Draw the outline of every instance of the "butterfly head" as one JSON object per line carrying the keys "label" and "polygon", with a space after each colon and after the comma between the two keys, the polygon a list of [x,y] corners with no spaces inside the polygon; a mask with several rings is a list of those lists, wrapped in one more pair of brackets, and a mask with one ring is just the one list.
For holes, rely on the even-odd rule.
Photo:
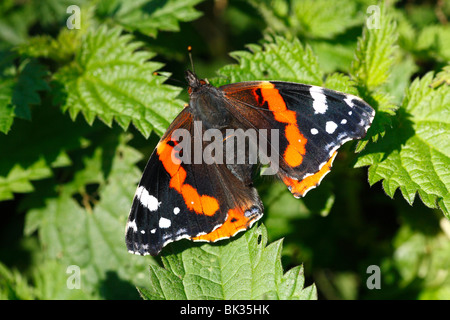
{"label": "butterfly head", "polygon": [[204,79],[199,79],[195,73],[189,70],[186,70],[185,73],[185,77],[188,83],[189,87],[189,94],[190,94],[205,85],[208,84],[208,81]]}

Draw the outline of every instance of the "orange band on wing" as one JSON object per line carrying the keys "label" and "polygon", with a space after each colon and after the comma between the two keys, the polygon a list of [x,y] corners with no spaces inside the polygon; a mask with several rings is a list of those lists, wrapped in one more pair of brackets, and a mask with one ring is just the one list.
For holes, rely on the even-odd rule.
{"label": "orange band on wing", "polygon": [[[184,201],[188,208],[198,214],[203,214],[209,216],[211,216],[215,214],[219,208],[219,203],[215,198],[205,195],[199,195],[197,189],[188,184],[184,183],[187,175],[185,169],[181,165],[181,161],[176,161],[172,154],[174,147],[167,143],[170,139],[170,137],[165,140],[160,142],[157,147],[157,154],[165,169],[171,177],[169,186],[174,189],[183,196]],[[172,140],[176,146],[176,141]]]}
{"label": "orange band on wing", "polygon": [[255,216],[251,218],[246,217],[243,210],[239,208],[234,209],[230,209],[228,212],[227,220],[218,228],[210,233],[191,238],[195,241],[206,241],[213,242],[222,239],[230,238],[231,237],[240,231],[243,231],[249,228],[252,222],[256,222],[254,221],[261,216]]}
{"label": "orange band on wing", "polygon": [[293,110],[288,110],[285,102],[279,92],[275,87],[275,85],[269,82],[261,82],[259,88],[255,90],[254,94],[257,101],[259,100],[256,90],[260,90],[262,98],[267,102],[269,109],[273,111],[273,114],[276,121],[287,124],[285,131],[285,135],[288,141],[288,145],[284,153],[284,159],[287,163],[289,165],[293,167],[299,166],[303,161],[303,157],[306,151],[305,147],[307,140],[301,133],[298,128],[296,114]]}
{"label": "orange band on wing", "polygon": [[333,161],[337,154],[337,151],[335,151],[328,161],[323,165],[319,171],[314,174],[307,177],[300,181],[286,176],[281,177],[283,181],[287,186],[291,187],[290,192],[298,197],[302,197],[312,188],[313,188],[319,184],[323,178],[331,169]]}

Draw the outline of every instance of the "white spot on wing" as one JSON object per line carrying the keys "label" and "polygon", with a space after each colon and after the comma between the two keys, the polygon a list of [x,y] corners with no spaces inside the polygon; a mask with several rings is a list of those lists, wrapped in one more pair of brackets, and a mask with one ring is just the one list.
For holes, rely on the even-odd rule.
{"label": "white spot on wing", "polygon": [[127,225],[127,229],[131,229],[129,228],[133,229],[134,232],[137,232],[137,226],[135,220],[131,221],[128,221]]}
{"label": "white spot on wing", "polygon": [[312,128],[310,132],[311,132],[312,135],[314,135],[318,134],[318,130],[316,128]]}
{"label": "white spot on wing", "polygon": [[169,228],[171,225],[171,221],[168,219],[161,217],[159,221],[159,227],[162,228]]}
{"label": "white spot on wing", "polygon": [[330,134],[334,133],[337,127],[337,124],[336,123],[332,121],[328,121],[327,123],[326,121],[326,126],[325,128],[326,132]]}
{"label": "white spot on wing", "polygon": [[180,208],[176,207],[173,209],[173,213],[176,215],[180,212]]}
{"label": "white spot on wing", "polygon": [[136,194],[137,197],[140,201],[143,206],[147,208],[151,211],[156,211],[161,203],[162,202],[158,202],[158,199],[148,193],[147,189],[146,189],[142,186],[140,186],[137,191]]}
{"label": "white spot on wing", "polygon": [[347,95],[345,99],[344,100],[347,104],[348,106],[352,108],[354,107],[354,103],[352,101],[354,97],[354,96]]}
{"label": "white spot on wing", "polygon": [[341,124],[346,124],[347,122],[347,120],[346,119],[342,119],[341,122]]}
{"label": "white spot on wing", "polygon": [[322,88],[313,86],[309,89],[312,99],[313,97],[313,109],[315,110],[315,114],[319,114],[317,113],[324,114],[327,110],[327,106],[326,97],[324,93],[323,92]]}

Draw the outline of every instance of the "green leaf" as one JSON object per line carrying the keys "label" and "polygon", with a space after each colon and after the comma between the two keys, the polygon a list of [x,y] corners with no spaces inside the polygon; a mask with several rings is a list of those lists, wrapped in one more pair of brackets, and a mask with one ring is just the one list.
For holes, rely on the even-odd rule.
{"label": "green leaf", "polygon": [[104,26],[97,30],[89,32],[86,36],[72,64],[59,70],[55,75],[55,79],[63,88],[67,96],[62,106],[63,110],[68,110],[74,120],[78,113],[82,112],[88,123],[92,124],[96,116],[110,127],[114,119],[124,130],[132,123],[147,138],[153,129],[161,135],[184,104],[176,98],[181,89],[163,84],[164,78],[152,75],[162,64],[150,61],[154,54],[140,49],[142,44],[134,41],[130,35],[121,35],[121,28],[116,28],[109,30]]}
{"label": "green leaf", "polygon": [[[262,16],[265,22],[268,27],[269,31],[283,34],[286,36],[299,35],[304,37],[328,39],[332,38],[350,28],[363,22],[363,17],[357,3],[348,1],[338,3],[325,0],[287,1],[277,1],[266,0],[262,1],[249,1],[253,6]],[[341,19],[344,15],[347,19]]]}
{"label": "green leaf", "polygon": [[30,3],[26,3],[25,5],[21,5],[8,1],[2,1],[0,12],[0,45],[2,49],[8,45],[17,45],[25,42],[28,37],[28,30],[31,25],[36,22],[36,15]]}
{"label": "green leaf", "polygon": [[[362,15],[358,14],[357,5],[355,2],[348,1],[338,3],[325,0],[307,0],[305,1],[294,1],[292,4],[294,14],[289,17],[289,21],[290,23],[298,33],[314,38],[332,38],[336,35],[342,33],[347,29],[351,27],[362,23],[363,19]],[[344,19],[341,17],[347,17]]]}
{"label": "green leaf", "polygon": [[279,289],[280,296],[280,300],[317,300],[317,290],[315,285],[304,288],[304,282],[305,284],[303,266],[296,266],[285,273],[281,281]]}
{"label": "green leaf", "polygon": [[14,117],[18,117],[29,120],[31,119],[31,112],[30,107],[41,103],[39,92],[49,90],[49,87],[45,79],[47,75],[45,67],[33,59],[25,59],[17,69],[13,61],[15,55],[7,52],[2,52],[0,59],[0,131],[4,133],[8,133],[12,126]]}
{"label": "green leaf", "polygon": [[[448,299],[450,290],[450,275],[447,271],[450,260],[450,243],[449,239],[450,221],[443,217],[436,219],[436,216],[428,217],[423,217],[423,209],[421,205],[413,208],[408,208],[401,225],[391,242],[392,255],[385,258],[380,267],[383,271],[387,286],[392,285],[391,281],[394,277],[398,279],[397,286],[401,288],[406,288],[410,289],[416,287],[419,294],[418,299],[422,299],[443,300]],[[394,276],[385,273],[386,271],[394,275]]]}
{"label": "green leaf", "polygon": [[[29,38],[26,42],[16,47],[16,51],[22,56],[38,58],[44,58],[54,60],[53,64],[59,67],[63,66],[72,61],[77,51],[80,50],[82,39],[95,23],[94,14],[95,6],[95,2],[90,2],[80,7],[80,16],[82,23],[80,23],[80,29],[69,29],[66,27],[61,29],[55,38],[47,33],[39,34]],[[72,1],[64,7],[64,14],[69,18],[69,13],[66,13],[67,8],[71,5],[78,5]],[[77,2],[85,2],[79,0]],[[54,4],[53,5],[58,6],[58,4]]]}
{"label": "green leaf", "polygon": [[[378,91],[385,92],[389,95],[390,100],[396,105],[400,105],[404,97],[404,93],[411,83],[411,79],[414,79],[413,75],[418,71],[418,67],[411,56],[404,54],[401,50],[397,50],[395,56],[393,64],[390,70],[390,74],[387,80]],[[383,106],[380,106],[380,110],[384,109]]]}
{"label": "green leaf", "polygon": [[37,299],[42,300],[87,300],[96,298],[83,288],[84,285],[83,280],[83,275],[80,271],[79,280],[80,287],[70,287],[68,284],[72,285],[75,280],[70,278],[79,276],[74,273],[72,268],[77,266],[73,265],[69,266],[55,259],[48,259],[42,261],[32,273],[32,279],[34,286],[34,291]]}
{"label": "green leaf", "polygon": [[[71,182],[57,188],[59,194],[58,198],[49,198],[45,200],[45,206],[41,208],[34,208],[26,214],[25,234],[30,235],[37,230],[41,245],[48,259],[57,259],[62,266],[76,265],[81,269],[83,286],[87,294],[94,294],[100,284],[103,288],[102,294],[117,298],[127,298],[134,297],[138,294],[130,283],[141,286],[146,284],[144,272],[153,260],[131,255],[127,252],[124,239],[124,227],[140,172],[134,164],[141,159],[141,155],[135,150],[125,145],[125,141],[122,137],[112,157],[108,150],[113,147],[106,144],[101,144],[91,158],[85,161],[87,172],[92,172],[93,168],[102,167],[102,160],[106,157],[111,157],[112,162],[110,172],[104,180],[88,178],[86,174],[81,173]],[[74,193],[79,191],[83,180],[87,184],[95,181],[99,182],[98,195],[82,192],[81,206],[74,198]]]}
{"label": "green leaf", "polygon": [[10,270],[0,262],[0,300],[33,300],[37,299],[44,300],[71,300],[91,299],[95,297],[89,295],[83,290],[72,288],[72,289],[67,286],[68,277],[71,275],[67,273],[68,266],[59,263],[55,260],[43,260],[31,274],[31,279],[27,278],[16,269]]}
{"label": "green leaf", "polygon": [[32,7],[38,18],[39,16],[39,22],[44,26],[48,26],[56,24],[66,20],[70,15],[66,12],[67,8],[71,5],[76,5],[82,7],[86,4],[86,0],[43,0],[36,2],[32,2]]}
{"label": "green leaf", "polygon": [[0,200],[9,200],[14,198],[14,193],[25,193],[34,191],[34,187],[31,183],[32,180],[38,180],[50,177],[52,173],[51,169],[47,165],[44,159],[41,158],[30,166],[26,168],[24,168],[19,165],[15,165],[8,173],[5,177],[0,176]]}
{"label": "green leaf", "polygon": [[58,35],[56,39],[46,34],[44,35],[39,35],[32,37],[25,43],[17,47],[17,51],[22,55],[36,58],[41,57],[54,60],[58,62],[66,62],[72,59],[72,58],[78,48],[80,31],[75,32],[64,28]]}
{"label": "green leaf", "polygon": [[5,265],[0,262],[0,300],[28,300],[35,299],[35,294],[34,290],[28,283],[27,279],[16,269],[10,270]]}
{"label": "green leaf", "polygon": [[357,84],[350,77],[341,73],[333,73],[329,75],[328,75],[324,83],[324,86],[330,89],[343,92],[350,94],[356,95],[359,93],[358,92],[355,86]]}
{"label": "green leaf", "polygon": [[156,38],[158,30],[165,31],[179,31],[179,23],[191,21],[197,19],[202,14],[193,7],[204,0],[171,0],[167,1],[153,0],[141,0],[133,1],[117,0],[113,1],[107,0],[103,0],[99,2],[97,11],[100,17],[112,17],[113,21],[117,23],[128,31],[137,31]]}
{"label": "green leaf", "polygon": [[46,91],[50,89],[45,79],[47,75],[47,72],[44,66],[40,65],[36,60],[29,60],[23,62],[18,69],[18,78],[13,90],[12,103],[15,107],[15,113],[18,117],[30,120],[31,116],[30,106],[40,104],[41,99],[37,91]]}
{"label": "green leaf", "polygon": [[1,134],[0,143],[3,153],[9,157],[0,157],[0,200],[13,199],[13,193],[30,192],[34,190],[32,181],[47,178],[53,175],[53,168],[68,166],[72,163],[66,152],[85,146],[86,140],[83,136],[95,130],[82,122],[73,123],[68,117],[63,115],[57,108],[49,106],[35,108],[32,122],[20,119],[16,120],[14,128],[7,136]]}
{"label": "green leaf", "polygon": [[421,79],[417,79],[411,84],[392,129],[388,130],[385,137],[375,145],[369,145],[358,160],[355,166],[362,166],[369,165],[369,181],[371,185],[381,180],[385,191],[391,198],[399,187],[402,194],[408,203],[412,204],[417,192],[425,204],[431,208],[440,208],[446,216],[450,218],[450,177],[447,172],[450,165],[450,115],[448,106],[450,105],[450,86],[442,85],[436,88],[430,86],[433,82],[433,74],[429,73]]}
{"label": "green leaf", "polygon": [[0,81],[0,132],[7,134],[11,128],[14,120],[14,107],[11,103],[11,98],[13,90],[14,81],[12,79],[8,79],[2,78]]}
{"label": "green leaf", "polygon": [[343,72],[348,72],[350,69],[353,60],[356,47],[356,42],[353,37],[352,39],[346,41],[332,42],[325,40],[310,41],[309,43],[317,56],[319,61],[320,67],[324,72],[329,73],[338,71]]}
{"label": "green leaf", "polygon": [[328,88],[348,93],[357,95],[358,91],[356,88],[357,83],[348,76],[341,73],[335,73],[328,75],[324,82],[324,74],[320,67],[316,56],[309,46],[303,46],[298,39],[291,40],[278,36],[273,38],[267,38],[262,46],[252,44],[248,45],[249,51],[237,51],[230,54],[233,58],[237,60],[239,64],[231,64],[221,68],[218,72],[219,77],[212,79],[211,82],[217,85],[242,81],[261,80],[278,80],[289,81],[324,86]]}
{"label": "green leaf", "polygon": [[394,53],[397,47],[396,43],[398,36],[396,24],[392,15],[384,4],[380,10],[379,23],[378,27],[370,28],[366,25],[363,31],[363,36],[359,39],[355,59],[352,65],[351,72],[357,82],[365,88],[371,91],[375,89],[387,81],[394,59]]}
{"label": "green leaf", "polygon": [[296,267],[283,275],[281,260],[282,241],[277,241],[267,246],[267,233],[265,227],[261,226],[253,228],[234,240],[228,240],[215,244],[191,245],[187,248],[185,243],[174,243],[169,246],[162,258],[164,268],[157,266],[150,266],[150,278],[151,286],[147,288],[139,288],[141,295],[144,299],[198,299],[202,300],[213,299],[317,299],[317,294],[314,286],[304,288],[303,267]]}
{"label": "green leaf", "polygon": [[420,32],[415,44],[416,44],[415,50],[419,51],[422,54],[426,53],[430,56],[438,61],[446,62],[450,60],[450,26],[446,25],[430,25],[423,28]]}
{"label": "green leaf", "polygon": [[[375,12],[370,18],[374,19],[371,23],[367,22],[364,28],[362,37],[359,38],[357,48],[350,72],[359,92],[358,96],[362,97],[365,101],[375,108],[377,113],[366,137],[358,143],[356,150],[358,153],[365,148],[370,140],[377,141],[380,136],[384,136],[387,127],[391,126],[391,118],[395,113],[397,107],[394,103],[394,98],[388,93],[390,88],[396,85],[388,84],[389,78],[392,73],[395,61],[400,59],[397,43],[398,36],[397,25],[393,14],[388,6],[383,3],[379,8],[379,15]],[[410,67],[404,74],[406,74],[414,67]]]}
{"label": "green leaf", "polygon": [[230,54],[240,64],[228,65],[220,69],[218,72],[220,78],[212,79],[216,85],[241,81],[270,79],[277,80],[294,81],[317,85],[321,85],[323,76],[318,64],[317,58],[309,47],[304,47],[298,39],[291,40],[281,37],[276,37],[273,39],[268,39],[263,46],[255,45],[247,45],[250,51],[237,51]]}

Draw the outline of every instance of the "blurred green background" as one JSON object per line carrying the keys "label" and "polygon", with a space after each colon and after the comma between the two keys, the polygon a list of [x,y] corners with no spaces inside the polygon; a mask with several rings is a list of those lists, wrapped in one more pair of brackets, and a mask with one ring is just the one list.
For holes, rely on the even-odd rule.
{"label": "blurred green background", "polygon": [[[139,298],[134,285],[148,285],[147,265],[158,261],[119,253],[104,267],[93,255],[102,256],[91,248],[100,236],[84,230],[91,240],[65,243],[65,232],[108,223],[94,206],[105,199],[104,194],[116,183],[127,182],[128,186],[117,217],[117,229],[122,232],[137,180],[159,137],[153,132],[147,141],[132,125],[128,130],[132,135],[124,137],[122,128],[115,124],[110,128],[97,120],[90,127],[81,115],[73,122],[68,115],[46,105],[58,106],[58,97],[49,80],[55,72],[71,62],[77,49],[76,39],[60,36],[69,15],[65,9],[72,4],[80,6],[88,18],[80,24],[119,26],[142,43],[145,49],[156,54],[153,60],[164,64],[161,70],[172,75],[165,83],[185,89],[184,72],[190,65],[186,47],[192,46],[195,69],[200,78],[213,78],[220,67],[237,62],[230,57],[229,52],[244,50],[248,44],[258,43],[273,33],[296,38],[313,49],[323,71],[348,73],[367,17],[366,8],[376,2],[359,0],[341,2],[317,1],[163,1],[4,0],[0,4],[0,45],[2,70],[19,66],[29,56],[43,66],[50,88],[31,82],[21,85],[33,87],[37,97],[29,96],[25,108],[16,108],[14,122],[8,134],[0,133],[0,189],[15,162],[25,168],[31,152],[41,152],[49,165],[39,169],[51,171],[34,179],[31,173],[25,189],[0,202],[0,299],[92,299]],[[261,179],[255,183],[267,210],[263,220],[268,230],[269,242],[284,237],[283,264],[285,269],[304,263],[306,284],[316,283],[320,299],[450,299],[450,224],[441,211],[428,208],[417,198],[411,207],[398,191],[393,199],[387,196],[378,182],[371,187],[367,181],[367,168],[352,168],[355,161],[354,146],[349,143],[343,147],[332,171],[318,188],[310,192],[304,200],[295,200],[282,184],[276,181]],[[450,59],[449,1],[404,1],[388,2],[397,22],[399,49],[402,53],[390,80],[389,92],[399,104],[402,100],[404,91],[413,79],[430,71],[439,71]],[[71,257],[80,257],[88,284],[80,290],[66,291],[68,261],[57,252],[59,246],[71,251]],[[381,271],[381,289],[368,289],[366,283],[369,265],[378,265]],[[116,175],[112,179],[97,176],[106,167]],[[7,86],[9,71],[4,71],[0,89]],[[60,141],[44,140],[56,132],[61,132]],[[118,251],[125,250],[121,233],[117,242]],[[1,103],[8,97],[2,90]],[[179,98],[188,100],[184,90]],[[59,39],[52,48],[50,39]],[[111,226],[112,233],[116,230],[115,221]],[[129,9],[120,11],[118,4]],[[43,222],[46,215],[53,218]]]}

